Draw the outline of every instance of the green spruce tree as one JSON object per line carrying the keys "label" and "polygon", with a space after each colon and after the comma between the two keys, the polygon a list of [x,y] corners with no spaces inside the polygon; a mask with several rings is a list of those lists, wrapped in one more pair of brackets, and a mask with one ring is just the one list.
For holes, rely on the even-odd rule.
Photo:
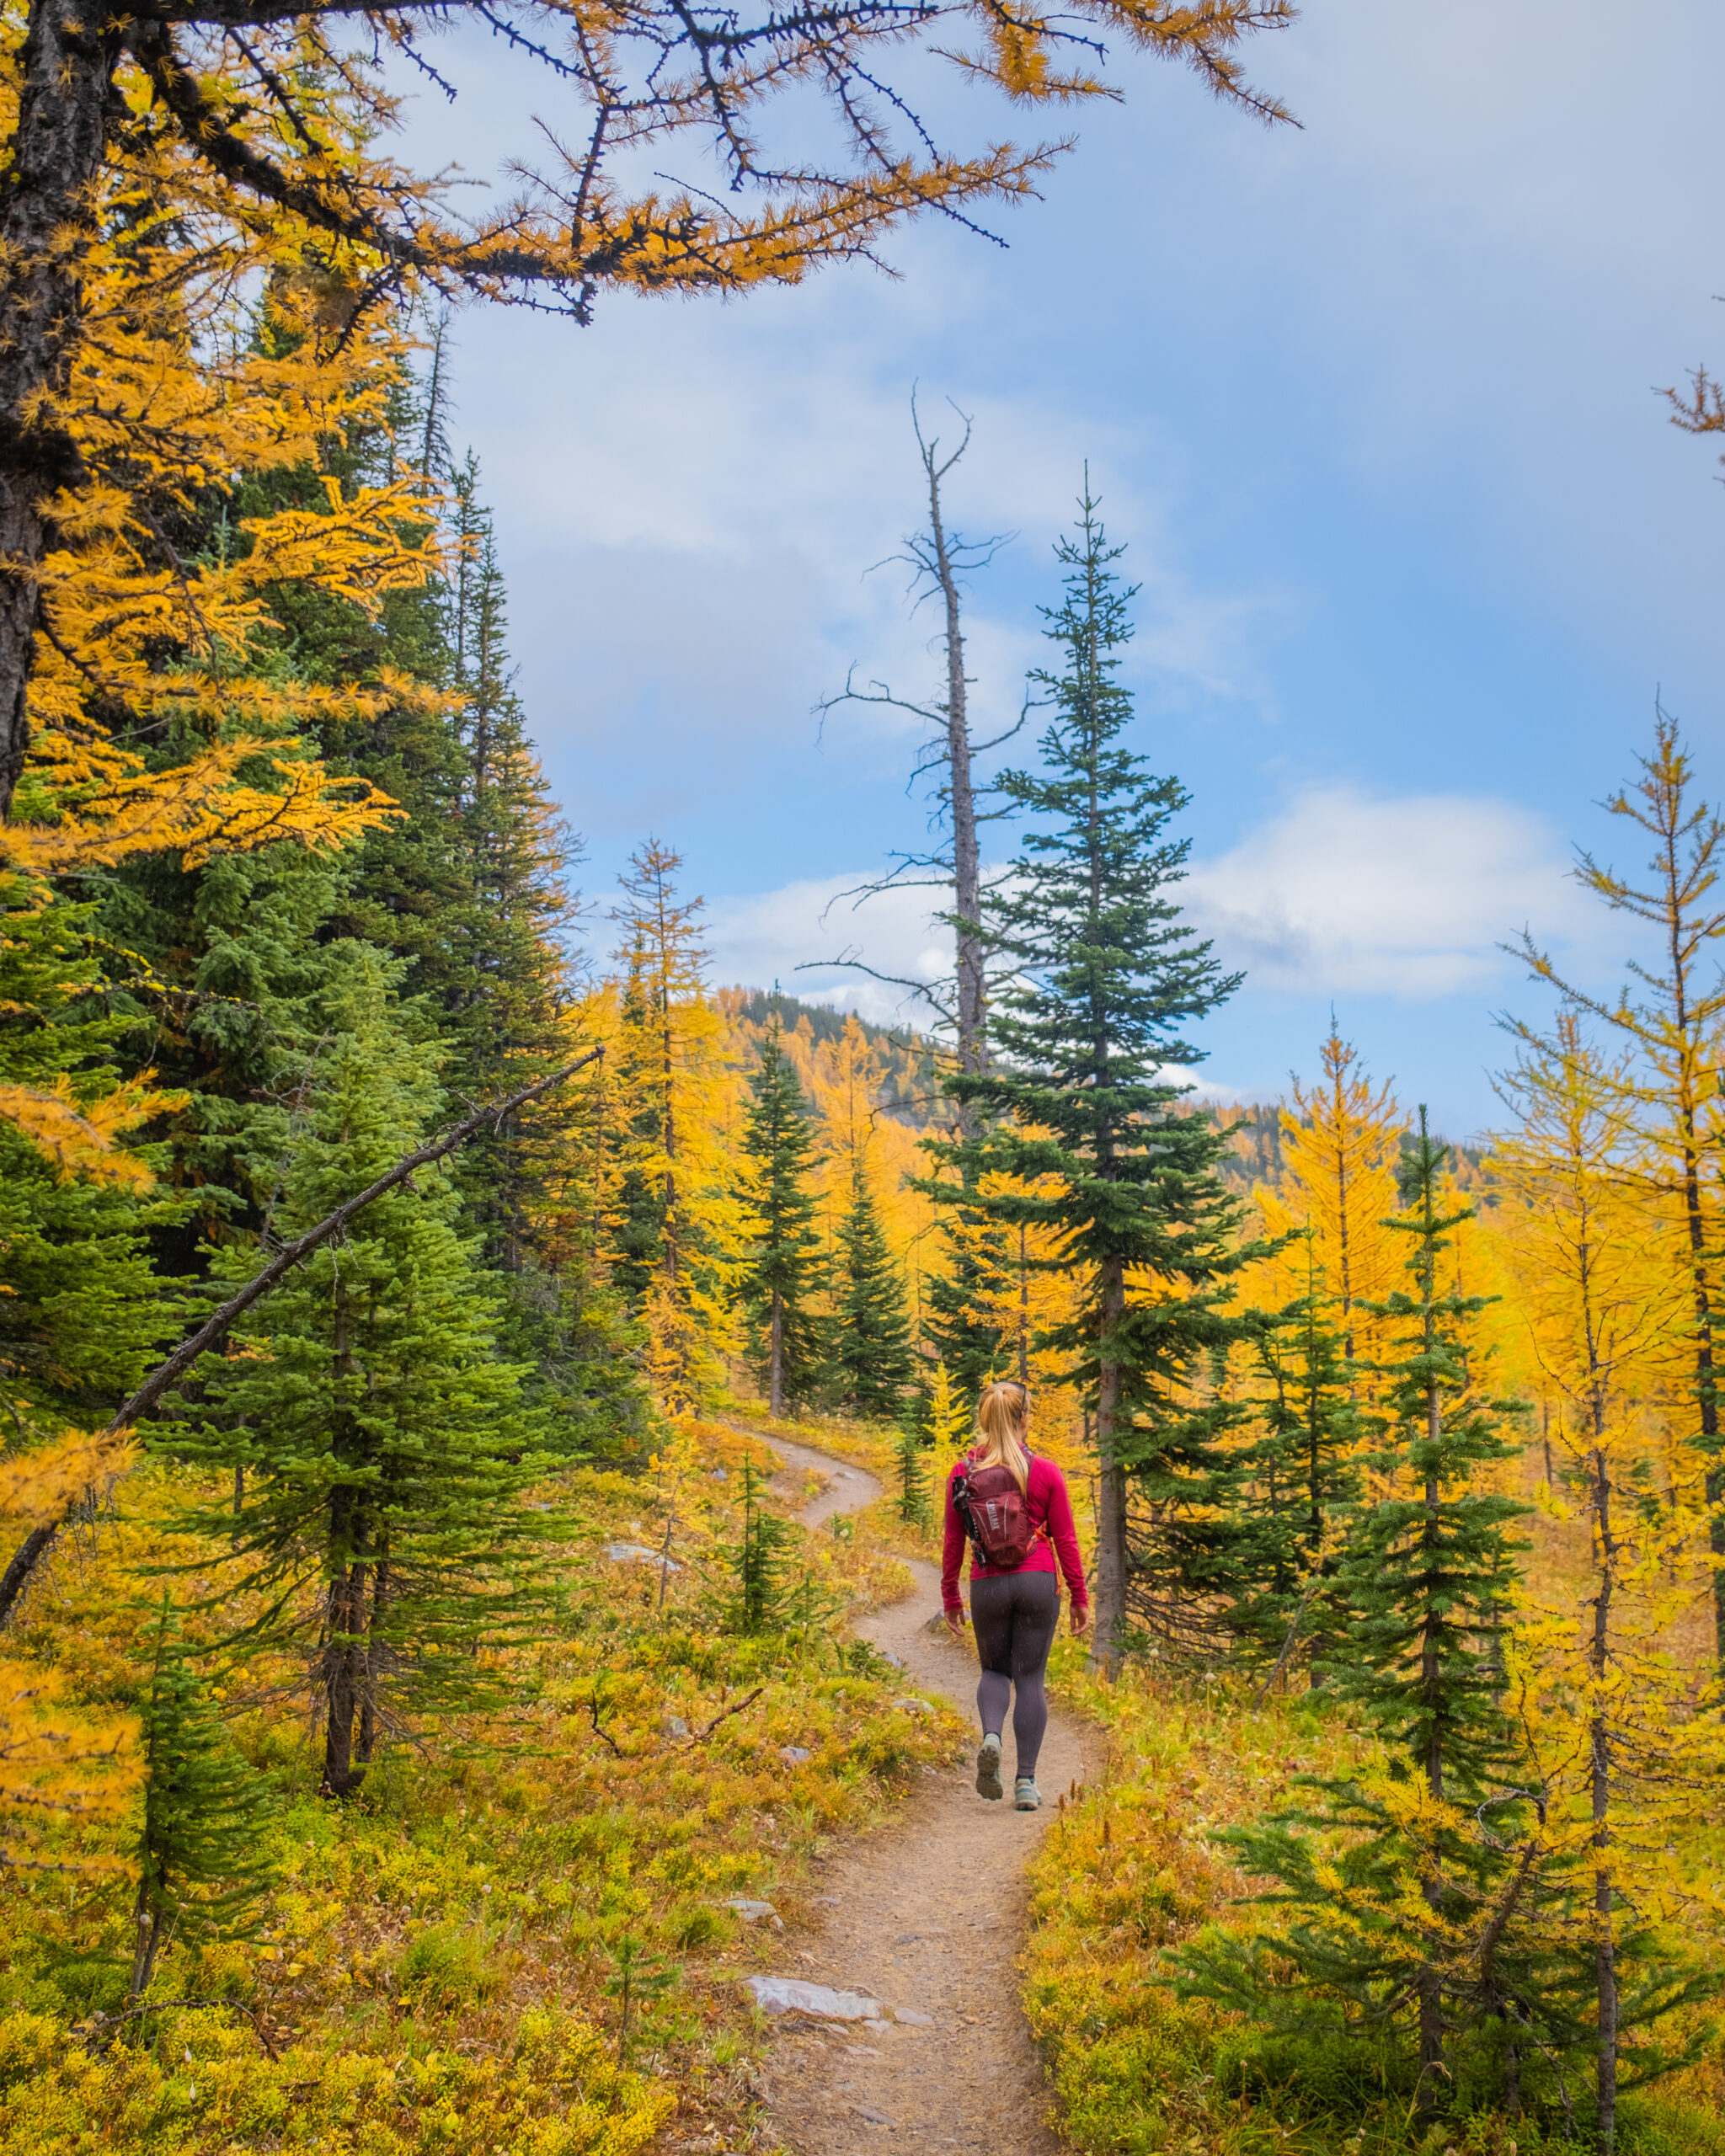
{"label": "green spruce tree", "polygon": [[741,1146],[752,1171],[747,1194],[755,1225],[741,1287],[750,1313],[754,1361],[766,1385],[770,1412],[777,1417],[812,1399],[818,1386],[825,1355],[825,1329],[813,1305],[820,1287],[823,1267],[820,1237],[812,1225],[817,1204],[807,1180],[819,1161],[813,1126],[793,1066],[783,1047],[782,1024],[775,1011],[762,1043],[761,1068],[750,1081],[751,1098]]}
{"label": "green spruce tree", "polygon": [[836,1283],[826,1389],[833,1403],[862,1417],[894,1419],[913,1375],[914,1360],[903,1277],[891,1258],[860,1151],[853,1157],[850,1201],[837,1232]]}
{"label": "green spruce tree", "polygon": [[[67,1424],[96,1427],[143,1374],[160,1342],[179,1330],[173,1292],[185,1284],[152,1266],[151,1240],[171,1235],[192,1207],[184,1194],[154,1186],[152,1171],[167,1167],[162,1147],[132,1150],[124,1134],[151,1109],[147,1088],[129,1115],[125,1073],[142,1051],[126,1017],[106,1006],[96,907],[69,903],[35,880],[0,871],[0,1086],[19,1089],[37,1143],[9,1118],[0,1118],[0,1442],[11,1449],[59,1433]],[[91,1144],[90,1115],[111,1132],[109,1149]]]}
{"label": "green spruce tree", "polygon": [[135,2001],[146,1993],[165,1945],[194,1945],[247,1935],[257,1903],[271,1881],[265,1837],[280,1809],[267,1785],[240,1753],[186,1653],[176,1612],[164,1594],[152,1641],[150,1682],[141,1714],[145,1778],[142,1821],[135,1852],[140,1877],[133,1907],[134,1951],[127,1996]]}
{"label": "green spruce tree", "polygon": [[[1176,1112],[1187,1088],[1166,1074],[1201,1059],[1181,1029],[1215,1010],[1238,985],[1182,921],[1169,892],[1183,873],[1188,844],[1168,835],[1187,795],[1123,744],[1133,705],[1117,678],[1134,593],[1120,585],[1092,498],[1085,494],[1077,534],[1057,550],[1067,575],[1065,603],[1047,613],[1048,634],[1063,650],[1061,670],[1037,676],[1056,714],[1042,739],[1044,771],[1006,773],[1001,787],[1033,825],[991,909],[991,950],[1013,976],[996,1002],[991,1035],[999,1061],[987,1072],[953,1080],[955,1096],[985,1113],[977,1137],[933,1149],[959,1176],[926,1186],[938,1198],[1055,1231],[1082,1286],[1082,1315],[1049,1342],[1070,1354],[1094,1409],[1099,1471],[1096,1654],[1111,1665],[1127,1618],[1129,1587],[1140,1583],[1159,1598],[1217,1592],[1207,1518],[1223,1464],[1216,1442],[1238,1415],[1226,1398],[1194,1403],[1192,1388],[1214,1353],[1243,1336],[1243,1321],[1228,1312],[1233,1276],[1254,1251],[1235,1245],[1241,1210],[1220,1179],[1229,1141],[1207,1114]],[[1184,1545],[1129,1545],[1128,1490],[1132,1481]],[[1009,1187],[984,1198],[983,1175],[999,1175]],[[1195,1578],[1183,1550],[1199,1548]]]}
{"label": "green spruce tree", "polygon": [[[1440,1927],[1446,1913],[1450,1869],[1470,1870],[1479,1848],[1455,1849],[1437,1808],[1480,1800],[1514,1753],[1503,1705],[1503,1636],[1520,1548],[1510,1529],[1526,1507],[1477,1486],[1479,1470],[1512,1454],[1500,1431],[1507,1408],[1483,1395],[1470,1367],[1468,1328],[1487,1299],[1445,1292],[1439,1269],[1453,1230],[1472,1215],[1471,1207],[1443,1212],[1439,1186],[1448,1150],[1431,1139],[1423,1105],[1417,1138],[1404,1157],[1400,1180],[1406,1210],[1392,1225],[1411,1240],[1411,1291],[1398,1290],[1376,1311],[1395,1326],[1402,1355],[1387,1367],[1390,1444],[1373,1464],[1393,1481],[1394,1493],[1359,1513],[1336,1582],[1350,1614],[1346,1646],[1330,1671],[1334,1689],[1407,1760],[1434,1807],[1434,1825],[1420,1866],[1420,1894]],[[1445,2069],[1442,1956],[1417,1973],[1421,2086],[1431,2096]]]}
{"label": "green spruce tree", "polygon": [[929,1486],[929,1440],[925,1426],[926,1404],[911,1394],[900,1401],[895,1450],[897,1508],[900,1521],[919,1531],[927,1529],[932,1515]]}
{"label": "green spruce tree", "polygon": [[953,1186],[953,1194],[937,1221],[935,1232],[946,1259],[942,1269],[922,1276],[923,1332],[948,1372],[961,1401],[972,1415],[983,1388],[1007,1369],[1008,1352],[999,1315],[1012,1272],[1010,1231],[964,1198],[961,1186]]}
{"label": "green spruce tree", "polygon": [[1409,1288],[1370,1308],[1396,1327],[1382,1444],[1370,1460],[1386,1494],[1355,1509],[1330,1596],[1346,1623],[1328,1657],[1328,1683],[1385,1746],[1386,1770],[1309,1784],[1300,1808],[1233,1835],[1245,1870],[1279,1882],[1267,1900],[1288,1912],[1282,1931],[1253,1943],[1202,1946],[1186,1956],[1187,1988],[1275,2020],[1385,2025],[1410,2010],[1415,2024],[1414,2109],[1429,2120],[1475,2073],[1488,2076],[1488,2100],[1502,2100],[1506,2073],[1519,2085],[1523,2057],[1559,2054],[1578,2041],[1583,1976],[1565,1967],[1569,1942],[1546,1919],[1573,1894],[1575,1881],[1549,1860],[1539,1827],[1540,1792],[1525,1774],[1504,1700],[1503,1642],[1519,1547],[1511,1529],[1526,1508],[1480,1485],[1482,1472],[1514,1450],[1501,1433],[1506,1407],[1484,1393],[1469,1330],[1486,1300],[1445,1290],[1443,1256],[1471,1209],[1443,1210],[1439,1186],[1447,1150],[1430,1139],[1424,1108],[1402,1170],[1404,1212],[1391,1224],[1410,1239]]}
{"label": "green spruce tree", "polygon": [[1222,1508],[1233,1529],[1234,1591],[1226,1619],[1231,1630],[1285,1667],[1299,1646],[1316,1647],[1327,1637],[1327,1602],[1340,1560],[1341,1531],[1360,1494],[1357,1453],[1365,1431],[1354,1400],[1359,1372],[1348,1359],[1337,1318],[1338,1299],[1327,1294],[1306,1235],[1307,1292],[1264,1321],[1252,1345],[1264,1389],[1255,1417],[1258,1433],[1234,1454],[1226,1480]]}
{"label": "green spruce tree", "polygon": [[[323,1787],[339,1796],[357,1789],[378,1744],[416,1711],[443,1711],[502,1696],[493,1655],[543,1626],[553,1598],[538,1552],[556,1524],[518,1500],[544,1465],[543,1419],[522,1403],[522,1371],[497,1354],[499,1294],[458,1228],[459,1194],[435,1171],[370,1207],[339,1246],[328,1246],[291,1278],[234,1337],[238,1353],[204,1358],[198,1420],[167,1443],[195,1464],[233,1472],[233,1508],[197,1508],[185,1520],[232,1553],[227,1593],[260,1597],[268,1613],[246,1636],[252,1648],[294,1652],[302,1658],[324,1725]],[[284,1235],[313,1221],[418,1142],[440,1103],[429,1054],[403,1035],[376,954],[366,953],[351,983],[346,1026],[329,1044],[275,1217]]]}

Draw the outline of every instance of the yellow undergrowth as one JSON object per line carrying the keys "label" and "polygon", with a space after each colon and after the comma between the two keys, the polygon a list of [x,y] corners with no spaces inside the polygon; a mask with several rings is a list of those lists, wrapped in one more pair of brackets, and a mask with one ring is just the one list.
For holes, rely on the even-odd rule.
{"label": "yellow undergrowth", "polygon": [[[1370,2062],[1342,2040],[1295,2057],[1236,2016],[1172,1994],[1165,1955],[1209,1926],[1272,1929],[1274,1912],[1243,1903],[1252,1886],[1234,1866],[1220,1834],[1279,1808],[1299,1774],[1338,1775],[1365,1753],[1365,1741],[1314,1694],[1251,1707],[1249,1689],[1230,1679],[1167,1679],[1134,1665],[1113,1685],[1097,1682],[1075,1643],[1062,1640],[1054,1652],[1057,1686],[1066,1704],[1106,1731],[1109,1764],[1100,1783],[1064,1797],[1031,1870],[1031,1925],[1023,1965],[1024,2003],[1060,2104],[1063,2137],[1087,2156],[1378,2156],[1418,2148],[1426,2156],[1531,2156],[1576,2145],[1501,2117],[1445,2124],[1423,2141],[1400,2101],[1381,2095]],[[1623,2104],[1619,2156],[1725,2156],[1725,2057],[1717,2056]],[[1715,1854],[1698,1843],[1692,1859],[1703,1865]]]}
{"label": "yellow undergrowth", "polygon": [[[745,1464],[767,1459],[759,1443],[716,1423],[687,1423],[643,1474],[578,1470],[557,1492],[576,1513],[567,1622],[531,1659],[521,1707],[499,1722],[430,1729],[386,1754],[355,1801],[320,1800],[303,1691],[236,1686],[228,1703],[243,1744],[277,1780],[286,1802],[271,1844],[276,1880],[254,1939],[197,1951],[167,1947],[149,2000],[198,2000],[113,2025],[98,2018],[121,2004],[130,1888],[125,1875],[0,1872],[0,2144],[22,2156],[302,2148],[377,2156],[448,2148],[534,2156],[624,2156],[662,2133],[667,2150],[761,2147],[750,2080],[756,2020],[739,1979],[753,1968],[804,1971],[804,1866],[827,1838],[876,1819],[927,1766],[953,1758],[960,1730],[950,1716],[908,1709],[903,1675],[843,1640],[837,1612],[896,1598],[910,1582],[886,1543],[864,1521],[853,1535],[801,1534],[795,1559],[827,1592],[835,1630],[803,1652],[724,1632],[713,1618],[725,1542],[736,1535]],[[120,1513],[37,1591],[17,1643],[99,1709],[126,1699],[140,1602],[159,1592],[138,1570],[169,1550],[159,1525],[174,1490],[154,1469],[120,1486]],[[624,1937],[677,1981],[640,2005],[622,2060],[614,1975]],[[123,1860],[135,1816],[68,1821],[51,1855]],[[786,1928],[745,1923],[728,1901],[771,1900]],[[637,1553],[666,1548],[674,1572]],[[214,1574],[179,1582],[189,1600]]]}

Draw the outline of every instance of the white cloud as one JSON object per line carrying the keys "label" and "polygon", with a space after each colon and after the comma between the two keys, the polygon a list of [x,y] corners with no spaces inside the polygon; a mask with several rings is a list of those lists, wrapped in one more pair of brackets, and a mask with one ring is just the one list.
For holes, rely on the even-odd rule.
{"label": "white cloud", "polygon": [[[1380,799],[1348,786],[1306,791],[1223,855],[1194,862],[1180,895],[1191,924],[1215,940],[1224,963],[1247,971],[1247,988],[1330,995],[1383,995],[1416,1003],[1487,989],[1514,972],[1498,947],[1528,925],[1541,941],[1566,947],[1583,929],[1588,913],[1557,841],[1543,818],[1499,799],[1449,793]],[[926,1018],[926,1010],[897,989],[825,963],[850,948],[880,974],[934,982],[950,967],[950,942],[931,913],[938,893],[897,889],[853,911],[844,894],[863,879],[861,873],[790,883],[759,894],[720,899],[712,908],[712,978],[764,987],[776,979],[788,991],[854,1008],[877,1022]]]}
{"label": "white cloud", "polygon": [[1585,910],[1557,840],[1543,817],[1502,800],[1447,793],[1378,799],[1349,786],[1305,791],[1224,855],[1194,864],[1185,894],[1188,911],[1230,965],[1246,969],[1250,987],[1329,994],[1383,994],[1418,1001],[1483,988],[1505,974],[1499,944],[1528,925],[1540,940],[1564,942],[1580,927]]}
{"label": "white cloud", "polygon": [[794,883],[758,895],[717,900],[710,910],[708,976],[715,982],[766,988],[776,981],[788,993],[850,1009],[876,1022],[928,1026],[932,1017],[927,1004],[907,990],[830,963],[842,955],[857,954],[877,973],[907,981],[938,982],[952,966],[950,934],[930,918],[941,893],[902,886],[884,893],[855,910],[847,894],[864,880],[860,873]]}

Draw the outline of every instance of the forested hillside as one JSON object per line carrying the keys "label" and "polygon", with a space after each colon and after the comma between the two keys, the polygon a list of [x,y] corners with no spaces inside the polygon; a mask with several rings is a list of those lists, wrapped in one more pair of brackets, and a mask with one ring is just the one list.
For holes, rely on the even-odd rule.
{"label": "forested hillside", "polygon": [[[710,72],[625,97],[597,37],[557,60],[632,146],[714,125],[759,215],[606,189],[598,124],[573,208],[547,181],[489,224],[446,222],[438,189],[385,157],[386,77],[303,19],[131,15],[95,35],[44,4],[6,17],[0,691],[0,2133],[21,2156],[259,2149],[597,2156],[779,2149],[757,1976],[823,1975],[818,1865],[862,1833],[913,1838],[920,1796],[971,1758],[970,1722],[852,1627],[922,1581],[984,1386],[1017,1379],[1075,1498],[1097,1620],[1054,1664],[1096,1770],[1051,1800],[1012,1964],[1067,2147],[1185,2155],[1723,2149],[1725,1491],[1717,1370],[1725,1205],[1718,782],[1663,714],[1608,807],[1631,869],[1580,857],[1583,889],[1642,939],[1622,994],[1573,981],[1530,938],[1488,1134],[1434,1129],[1418,1070],[1386,1081],[1334,1018],[1281,1099],[1231,1107],[1203,1091],[1204,1021],[1252,994],[1183,911],[1192,805],[1140,727],[1124,664],[1140,600],[1087,483],[1044,579],[1033,724],[985,783],[968,726],[961,594],[928,445],[929,536],[911,558],[943,608],[928,873],[953,967],[891,1027],[713,972],[701,889],[671,829],[644,830],[620,875],[594,873],[539,766],[484,477],[455,422],[448,302],[527,289],[584,319],[599,288],[740,291],[858,251],[909,213],[1025,193],[1053,152],[888,157],[862,105],[868,51],[914,28],[886,8],[775,21],[761,45],[661,22]],[[822,179],[761,168],[732,107],[825,71],[861,165]],[[1266,119],[1235,47],[1287,9],[1091,8]],[[1023,101],[1101,93],[1069,30],[976,7],[971,72]],[[876,1477],[878,1498],[803,1519],[820,1477],[791,1444]],[[875,2035],[932,2025],[870,1999]],[[372,25],[416,61],[410,13]],[[964,2017],[935,2033],[962,2075]]]}

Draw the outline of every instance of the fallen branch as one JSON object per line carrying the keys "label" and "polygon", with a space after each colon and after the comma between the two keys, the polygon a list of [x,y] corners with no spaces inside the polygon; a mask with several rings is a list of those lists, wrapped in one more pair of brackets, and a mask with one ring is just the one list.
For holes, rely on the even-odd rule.
{"label": "fallen branch", "polygon": [[1251,1709],[1255,1712],[1262,1705],[1286,1666],[1310,1603],[1323,1577],[1321,1550],[1319,1561],[1315,1562],[1311,1577],[1297,1605],[1276,1662],[1252,1698]]}
{"label": "fallen branch", "polygon": [[607,1744],[615,1757],[621,1758],[624,1757],[621,1748],[601,1725],[598,1694],[596,1689],[587,1703],[591,1723],[595,1734]]}
{"label": "fallen branch", "polygon": [[[414,1173],[454,1152],[488,1123],[494,1125],[524,1104],[561,1084],[604,1054],[602,1046],[500,1100],[477,1110],[410,1154],[278,1252],[153,1371],[124,1403],[101,1434],[115,1438],[149,1412],[204,1353],[222,1341],[235,1321],[298,1265],[338,1235],[367,1206],[409,1180]],[[40,1562],[71,1514],[70,1507],[56,1522],[33,1529],[0,1576],[0,1625],[4,1624]]]}
{"label": "fallen branch", "polygon": [[87,2048],[106,2050],[115,2030],[122,2023],[152,2012],[181,2009],[223,2008],[242,2014],[252,2022],[255,2032],[271,2061],[279,2061],[279,2056],[258,2015],[238,2001],[223,1997],[190,1997],[140,2004],[114,2014],[99,2014],[79,2031],[84,2037]]}
{"label": "fallen branch", "polygon": [[691,1742],[705,1742],[724,1721],[741,1711],[760,1697],[766,1688],[762,1684],[741,1700],[724,1710],[703,1729],[695,1734]]}

